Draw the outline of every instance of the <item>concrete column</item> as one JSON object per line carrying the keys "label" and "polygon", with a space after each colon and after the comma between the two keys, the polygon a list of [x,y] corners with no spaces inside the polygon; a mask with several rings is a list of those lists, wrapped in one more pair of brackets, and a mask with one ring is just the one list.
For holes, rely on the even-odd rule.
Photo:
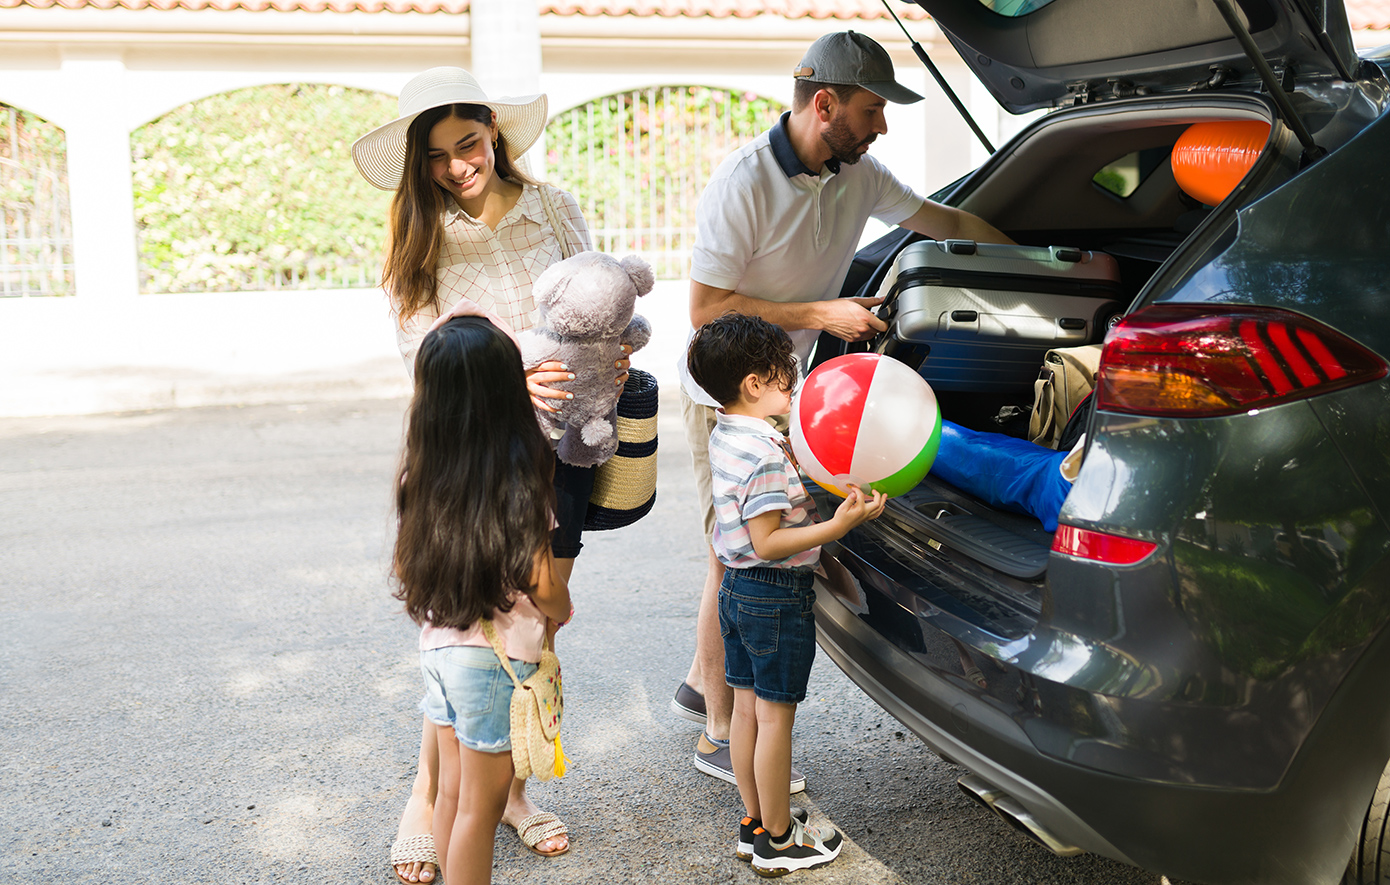
{"label": "concrete column", "polygon": [[472,0],[470,7],[471,28],[470,43],[473,73],[491,97],[531,94],[539,91],[541,65],[539,0]]}
{"label": "concrete column", "polygon": [[[472,0],[470,7],[470,35],[471,71],[490,97],[518,96],[541,92],[540,80],[541,66],[539,0]],[[546,180],[545,139],[543,135],[526,154],[525,162],[531,174],[542,180]]]}
{"label": "concrete column", "polygon": [[130,138],[121,113],[127,71],[119,55],[65,54],[59,74],[75,106],[65,117],[76,292],[84,300],[112,300],[132,298],[138,294],[137,240],[133,206]]}

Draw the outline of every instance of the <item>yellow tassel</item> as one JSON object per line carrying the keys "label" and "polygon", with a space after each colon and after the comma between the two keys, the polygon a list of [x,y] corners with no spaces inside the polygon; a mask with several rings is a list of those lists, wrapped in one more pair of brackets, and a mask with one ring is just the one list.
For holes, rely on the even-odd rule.
{"label": "yellow tassel", "polygon": [[566,774],[567,768],[566,763],[571,762],[565,755],[562,748],[560,737],[557,735],[555,742],[555,754],[554,775],[557,777],[562,777]]}

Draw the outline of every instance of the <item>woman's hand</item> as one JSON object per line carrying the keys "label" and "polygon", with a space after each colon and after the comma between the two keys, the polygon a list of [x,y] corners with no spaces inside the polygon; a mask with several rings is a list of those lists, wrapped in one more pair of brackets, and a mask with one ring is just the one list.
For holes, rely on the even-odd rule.
{"label": "woman's hand", "polygon": [[526,370],[526,379],[528,391],[536,408],[553,413],[559,410],[557,406],[551,404],[551,400],[568,400],[573,398],[573,394],[565,391],[558,390],[548,385],[564,381],[574,380],[575,376],[564,363],[552,360]]}
{"label": "woman's hand", "polygon": [[619,360],[615,363],[615,367],[620,373],[616,381],[617,387],[622,387],[628,379],[629,375],[628,371],[631,365],[630,355],[633,351],[632,345],[622,344],[623,358]]}
{"label": "woman's hand", "polygon": [[[568,400],[574,398],[571,393],[555,389],[547,385],[569,380],[574,380],[575,376],[566,365],[557,361],[548,361],[526,371],[528,390],[536,407],[552,413],[559,410],[557,406],[551,404],[551,400]],[[615,362],[615,368],[620,371],[615,383],[619,388],[626,382],[631,362],[629,358],[633,348],[629,345],[622,345],[623,357]]]}
{"label": "woman's hand", "polygon": [[436,318],[427,331],[433,331],[446,323],[453,318],[467,316],[475,316],[487,319],[500,329],[515,343],[520,346],[515,333],[508,324],[494,313],[486,310],[470,299],[463,298],[448,311]]}

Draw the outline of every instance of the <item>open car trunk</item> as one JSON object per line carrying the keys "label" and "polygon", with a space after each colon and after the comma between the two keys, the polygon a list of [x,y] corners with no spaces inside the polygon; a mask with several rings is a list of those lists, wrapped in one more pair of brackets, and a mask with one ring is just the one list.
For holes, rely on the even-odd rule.
{"label": "open car trunk", "polygon": [[[1034,342],[1034,360],[1019,359],[1020,342],[998,337],[993,360],[986,344],[975,384],[968,374],[952,373],[950,383],[934,386],[944,419],[971,430],[1025,439],[1043,353],[1048,347],[1102,342],[1108,323],[1161,289],[1191,261],[1228,241],[1236,209],[1297,173],[1297,146],[1265,98],[1235,94],[1194,98],[1151,98],[1062,111],[1038,121],[952,190],[938,198],[985,218],[1022,245],[1068,247],[1111,255],[1118,269],[1117,287],[1103,295],[1117,309],[1086,314],[1086,328],[1060,332],[1056,344]],[[1053,535],[1036,516],[992,506],[932,474],[912,491],[891,500],[885,514],[866,531],[853,532],[833,552],[849,556],[854,573],[899,596],[906,587],[915,598],[897,600],[913,612],[929,608],[931,620],[953,637],[981,649],[1026,635],[1039,617]],[[1194,122],[1246,120],[1272,124],[1270,140],[1249,174],[1219,206],[1206,206],[1180,190],[1168,157],[1175,142]],[[861,252],[843,295],[891,295],[894,259],[921,236],[898,230]],[[933,378],[933,350],[909,352],[895,336],[891,304],[884,304],[891,331],[867,345],[848,345],[823,337],[815,361],[848,350],[869,348],[920,365],[925,378]],[[832,513],[839,500],[810,484],[824,515]],[[1007,309],[1015,314],[1029,312],[1026,293]],[[1039,291],[1033,313],[1047,317],[1046,295]]]}

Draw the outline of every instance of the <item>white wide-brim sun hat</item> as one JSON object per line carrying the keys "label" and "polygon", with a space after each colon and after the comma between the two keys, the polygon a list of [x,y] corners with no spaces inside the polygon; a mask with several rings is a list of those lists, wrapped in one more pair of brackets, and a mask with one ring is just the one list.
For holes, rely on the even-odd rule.
{"label": "white wide-brim sun hat", "polygon": [[445,66],[432,68],[413,77],[403,88],[399,97],[398,118],[364,135],[352,145],[351,152],[359,172],[373,185],[384,190],[395,190],[399,185],[404,169],[407,130],[418,115],[430,109],[453,104],[483,105],[494,111],[499,133],[505,141],[509,157],[515,161],[537,141],[547,122],[548,104],[545,94],[489,99],[475,78],[463,68]]}

